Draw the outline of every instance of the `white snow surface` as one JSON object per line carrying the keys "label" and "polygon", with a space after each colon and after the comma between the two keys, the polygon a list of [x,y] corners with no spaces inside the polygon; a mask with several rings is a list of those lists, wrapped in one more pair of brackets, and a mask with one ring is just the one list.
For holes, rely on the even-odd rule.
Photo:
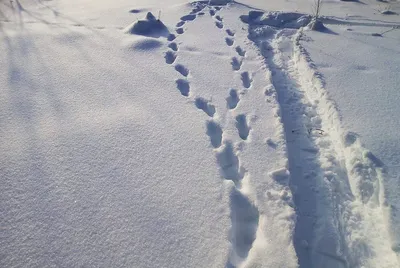
{"label": "white snow surface", "polygon": [[391,268],[400,267],[400,139],[399,102],[400,30],[400,3],[323,1],[320,21],[326,26],[319,31],[308,30],[313,0],[285,1],[244,0],[240,1],[132,0],[97,1],[81,0],[2,0],[0,4],[1,67],[0,75],[0,267],[210,267]]}

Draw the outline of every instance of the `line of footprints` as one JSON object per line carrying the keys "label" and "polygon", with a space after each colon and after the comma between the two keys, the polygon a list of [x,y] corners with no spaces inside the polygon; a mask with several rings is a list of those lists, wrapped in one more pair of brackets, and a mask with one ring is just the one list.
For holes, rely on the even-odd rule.
{"label": "line of footprints", "polygon": [[[255,236],[258,224],[259,214],[258,210],[241,190],[241,182],[244,177],[246,172],[244,168],[240,166],[240,162],[232,141],[223,141],[223,131],[219,123],[214,120],[214,116],[216,113],[216,107],[208,100],[201,97],[195,97],[194,102],[195,107],[201,110],[211,119],[206,121],[206,133],[209,137],[212,147],[218,149],[216,153],[216,157],[222,177],[233,182],[235,186],[230,195],[230,200],[232,227],[231,242],[232,243],[231,256],[228,260],[227,267],[236,267],[238,264],[235,260],[239,258],[244,260],[247,256],[252,246]],[[178,45],[175,41],[176,35],[171,33],[168,37],[169,44],[168,45],[169,50],[165,54],[165,60],[167,64],[173,65],[175,69],[182,77],[176,80],[176,86],[182,96],[190,97],[190,84],[188,78],[191,71],[182,64],[176,63],[178,49]],[[234,48],[238,56],[232,58],[231,64],[234,72],[240,71],[244,57],[246,52],[239,46],[234,47],[235,39],[234,41],[235,33],[227,28],[225,31],[227,35],[225,39],[227,46]],[[197,16],[206,15],[203,11],[207,5],[196,2],[190,14],[183,16],[176,26],[175,32],[179,35],[184,33],[183,25],[190,21],[195,20]],[[250,132],[250,128],[247,122],[246,115],[240,114],[235,117],[236,121],[235,123],[239,137],[243,140],[247,140]],[[228,97],[226,99],[228,109],[231,111],[235,109],[240,101],[240,93],[235,89],[230,89]],[[208,6],[210,15],[215,18],[215,26],[223,31],[224,26],[223,22],[223,18],[216,14],[221,8]],[[251,75],[247,72],[242,72],[240,75],[244,89],[250,89],[252,82]]]}
{"label": "line of footprints", "polygon": [[[189,97],[190,91],[190,84],[187,78],[190,70],[181,64],[175,64],[178,50],[178,44],[173,41],[177,38],[175,34],[170,34],[168,37],[169,44],[168,45],[169,49],[165,54],[165,60],[167,64],[174,65],[175,70],[185,78],[175,80],[178,89],[183,96]],[[219,148],[222,143],[222,131],[220,126],[216,122],[209,121],[207,124],[207,133],[210,137],[212,146],[215,148]],[[191,13],[182,17],[180,22],[177,23],[176,33],[179,34],[185,33],[182,27],[187,21],[193,21],[199,15],[204,15],[203,9],[206,6],[198,5],[191,11]],[[250,129],[247,123],[247,119],[245,115],[238,115],[236,118],[236,125],[241,139],[247,140],[250,132]],[[209,101],[197,96],[195,100],[195,104],[197,108],[203,110],[208,116],[213,117],[215,113],[215,108]],[[238,72],[241,68],[245,52],[240,46],[236,46],[235,50],[239,57],[232,57],[231,61],[232,69]],[[234,110],[237,106],[240,100],[239,92],[235,89],[230,89],[228,98],[226,98],[227,106],[230,110]],[[240,74],[243,86],[246,89],[250,89],[252,82],[249,72],[245,71]],[[223,19],[218,15],[214,9],[210,9],[209,12],[211,16],[215,17],[216,21],[216,25],[219,29],[223,29]],[[228,36],[225,39],[227,46],[233,46],[235,33],[228,28],[226,32]],[[216,11],[220,9],[220,7],[215,7]]]}

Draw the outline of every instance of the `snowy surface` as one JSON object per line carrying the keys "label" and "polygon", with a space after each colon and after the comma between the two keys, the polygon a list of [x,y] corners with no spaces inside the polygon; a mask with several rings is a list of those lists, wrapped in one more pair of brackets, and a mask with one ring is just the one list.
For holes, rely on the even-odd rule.
{"label": "snowy surface", "polygon": [[272,1],[250,0],[237,1],[133,0],[96,1],[82,0],[2,0],[0,4],[1,33],[0,68],[0,267],[211,267],[392,268],[400,266],[400,148],[399,92],[400,54],[400,7],[400,3],[325,1],[323,7],[321,21],[327,26],[320,31],[307,30],[313,1]]}

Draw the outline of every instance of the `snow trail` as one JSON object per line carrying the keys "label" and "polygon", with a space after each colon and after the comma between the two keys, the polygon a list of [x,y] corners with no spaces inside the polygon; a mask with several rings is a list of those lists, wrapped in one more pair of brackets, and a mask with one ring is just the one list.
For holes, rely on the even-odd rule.
{"label": "snow trail", "polygon": [[324,82],[320,73],[316,70],[308,53],[300,44],[302,34],[300,30],[295,37],[294,55],[296,66],[302,74],[300,81],[307,89],[308,98],[318,99],[320,107],[321,127],[330,132],[332,137],[332,144],[337,154],[342,171],[347,177],[346,186],[342,185],[350,194],[350,198],[344,199],[342,219],[346,236],[346,240],[348,251],[348,259],[349,267],[396,267],[400,266],[398,253],[395,246],[397,239],[396,226],[392,226],[391,218],[392,214],[385,183],[387,174],[385,165],[369,151],[363,147],[359,139],[353,133],[344,131],[341,126],[340,118],[334,103],[330,99],[324,87]]}
{"label": "snow trail", "polygon": [[313,68],[311,60],[306,52],[300,45],[301,31],[289,29],[279,29],[268,26],[249,25],[249,37],[259,48],[268,69],[273,88],[269,90],[268,95],[276,95],[280,108],[286,143],[290,176],[290,182],[296,208],[297,220],[293,241],[301,267],[394,267],[398,265],[395,254],[391,248],[387,225],[383,214],[381,180],[382,169],[373,161],[368,161],[365,151],[354,137],[347,135],[345,139],[337,111],[333,103],[328,98],[324,89],[321,75]]}
{"label": "snow trail", "polygon": [[[287,32],[276,30],[270,27],[250,29],[250,37],[260,48],[261,53],[265,59],[265,63],[271,74],[271,81],[276,93],[276,97],[280,107],[283,127],[285,132],[288,160],[288,168],[291,175],[290,182],[296,208],[297,220],[294,236],[294,243],[301,267],[312,267],[317,262],[325,265],[329,263],[337,267],[346,267],[345,257],[339,253],[343,251],[342,236],[336,215],[320,215],[318,204],[320,202],[324,203],[326,211],[336,211],[330,196],[323,194],[330,189],[323,185],[324,171],[319,162],[318,156],[321,150],[317,139],[323,139],[323,137],[314,137],[315,133],[311,131],[313,127],[312,118],[316,115],[315,108],[307,99],[293,75],[292,67],[287,54],[291,52],[291,43],[290,36],[294,34],[296,30],[291,30]],[[280,33],[284,39],[285,34],[289,36],[287,40],[283,40],[285,44],[278,40]],[[309,254],[309,245],[312,251],[317,250],[321,254]],[[289,45],[286,52],[280,52],[283,45]],[[325,256],[322,260],[318,261],[319,256]]]}
{"label": "snow trail", "polygon": [[[230,245],[229,253],[227,257],[226,267],[241,267],[248,257],[256,239],[256,235],[260,218],[260,214],[253,200],[248,194],[250,187],[246,170],[242,165],[237,144],[233,139],[224,137],[224,130],[219,119],[228,117],[217,113],[221,109],[210,101],[200,96],[198,96],[193,99],[194,106],[198,109],[203,111],[210,119],[206,121],[206,133],[209,138],[210,144],[214,151],[217,167],[221,175],[224,180],[234,182],[229,188],[230,217],[231,223],[230,231],[228,238]],[[174,68],[184,79],[180,78],[176,80],[177,88],[184,97],[192,98],[190,88],[191,80],[190,69],[184,65],[176,62],[179,61],[179,47],[175,41],[175,36],[170,36],[168,46],[169,50],[165,53],[166,63],[171,65],[175,64]],[[218,30],[224,29],[223,18],[217,14],[223,7],[206,6],[200,2],[192,3],[195,7],[190,14],[182,17],[180,22],[176,24],[176,32],[181,35],[185,34],[187,28],[181,28],[189,21],[192,23],[196,18],[197,14],[206,8],[208,9],[211,17],[215,19],[215,25]],[[251,129],[245,114],[240,114],[235,117],[233,122],[237,128],[238,138],[243,140],[247,140]],[[236,107],[240,100],[237,90],[231,89],[226,100],[227,113],[232,112]],[[235,49],[241,58],[232,57],[232,73],[240,69],[245,51],[238,46]],[[235,41],[235,35],[232,30],[227,29],[220,34],[228,34],[225,38],[226,48],[230,50]],[[248,72],[244,72],[238,77],[242,77],[243,83],[246,88],[250,88],[252,82]]]}

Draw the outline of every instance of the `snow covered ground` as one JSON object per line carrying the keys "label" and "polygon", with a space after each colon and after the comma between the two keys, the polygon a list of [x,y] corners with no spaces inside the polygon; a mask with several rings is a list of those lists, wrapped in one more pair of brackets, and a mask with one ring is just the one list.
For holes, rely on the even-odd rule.
{"label": "snow covered ground", "polygon": [[[400,4],[369,1],[348,2],[324,1],[321,19],[327,28],[321,31],[307,30],[313,1],[272,1],[250,0],[236,1],[134,0],[95,1],[85,0],[1,0],[0,5],[1,32],[0,68],[0,267],[286,267],[317,268],[358,267],[400,267],[400,123],[399,116],[400,52]],[[393,15],[381,14],[390,7]]]}

